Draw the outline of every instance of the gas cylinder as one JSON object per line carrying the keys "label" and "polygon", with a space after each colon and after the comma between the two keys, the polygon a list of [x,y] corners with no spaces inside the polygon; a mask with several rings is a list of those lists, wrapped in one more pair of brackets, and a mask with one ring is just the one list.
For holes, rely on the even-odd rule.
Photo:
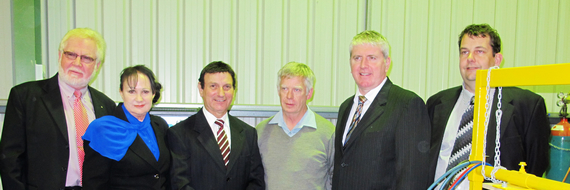
{"label": "gas cylinder", "polygon": [[560,122],[551,128],[550,152],[550,165],[546,172],[546,178],[567,183],[570,183],[570,177],[568,173],[570,172],[570,124],[566,118],[562,117]]}

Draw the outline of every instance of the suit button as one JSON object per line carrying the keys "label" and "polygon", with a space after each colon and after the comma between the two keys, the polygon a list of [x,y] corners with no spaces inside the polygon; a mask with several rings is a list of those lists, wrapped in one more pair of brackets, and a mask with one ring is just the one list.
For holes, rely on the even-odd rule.
{"label": "suit button", "polygon": [[231,179],[229,176],[226,180],[226,181],[230,181]]}
{"label": "suit button", "polygon": [[61,170],[63,171],[67,171],[67,168],[66,167],[62,167]]}
{"label": "suit button", "polygon": [[343,163],[342,162],[341,167],[347,167],[349,165],[345,163]]}
{"label": "suit button", "polygon": [[159,177],[160,179],[159,174],[155,174],[153,177],[156,179],[159,179]]}

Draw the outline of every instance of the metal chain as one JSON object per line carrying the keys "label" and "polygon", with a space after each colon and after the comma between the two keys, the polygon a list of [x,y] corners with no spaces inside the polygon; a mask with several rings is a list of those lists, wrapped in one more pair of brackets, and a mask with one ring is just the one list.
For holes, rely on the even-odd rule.
{"label": "metal chain", "polygon": [[[498,108],[496,112],[497,124],[496,140],[495,153],[494,162],[495,160],[494,168],[491,174],[490,178],[485,175],[485,167],[482,167],[481,173],[483,177],[487,180],[493,181],[495,183],[501,183],[501,181],[495,179],[495,174],[499,167],[500,169],[500,144],[499,140],[500,132],[500,119],[502,116],[501,104],[502,96],[502,87],[499,87],[498,102],[497,106]],[[485,99],[485,105],[486,113],[485,111],[484,130],[483,150],[482,152],[483,162],[486,163],[486,155],[487,137],[489,120],[490,118],[491,106],[489,102],[489,97],[493,98],[490,90],[490,86],[491,70],[493,69],[497,69],[500,67],[495,66],[488,68],[487,80],[487,84],[486,88],[487,92]]]}
{"label": "metal chain", "polygon": [[502,99],[502,87],[498,87],[499,91],[498,94],[498,98],[496,114],[496,123],[497,121],[496,130],[496,142],[495,140],[496,145],[495,147],[494,166],[493,170],[491,174],[491,178],[494,183],[501,183],[502,181],[496,179],[495,177],[495,173],[502,167],[500,161],[500,130],[502,115],[502,108],[501,110],[502,104],[501,105]]}
{"label": "metal chain", "polygon": [[[485,149],[487,142],[487,127],[489,122],[490,110],[491,110],[490,107],[488,99],[490,90],[490,82],[491,68],[488,69],[487,80],[486,91],[487,93],[485,97],[485,112],[484,129],[483,142],[482,161],[484,163],[486,163],[486,147]],[[480,168],[482,168],[481,173],[483,177],[487,180],[490,180],[490,178],[486,177],[485,173],[485,169],[484,165]]]}

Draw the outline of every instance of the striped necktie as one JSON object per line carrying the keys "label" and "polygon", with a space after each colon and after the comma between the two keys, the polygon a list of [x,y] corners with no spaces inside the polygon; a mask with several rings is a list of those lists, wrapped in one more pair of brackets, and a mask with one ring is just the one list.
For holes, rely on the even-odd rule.
{"label": "striped necktie", "polygon": [[363,105],[367,100],[365,96],[359,96],[359,102],[356,110],[353,116],[353,118],[348,130],[348,132],[346,136],[345,141],[344,143],[348,142],[349,139],[352,133],[354,128],[356,127],[360,120],[361,113],[362,111]]}
{"label": "striped necktie", "polygon": [[471,148],[472,137],[473,119],[474,97],[471,97],[470,104],[467,108],[462,116],[460,124],[457,133],[453,149],[450,157],[446,171],[447,171],[454,167],[463,161],[469,159],[469,155]]}
{"label": "striped necktie", "polygon": [[217,132],[217,141],[219,145],[225,166],[227,167],[229,160],[230,148],[228,139],[226,134],[223,128],[224,124],[224,121],[220,119],[219,119],[215,121],[215,124],[219,126],[219,128]]}

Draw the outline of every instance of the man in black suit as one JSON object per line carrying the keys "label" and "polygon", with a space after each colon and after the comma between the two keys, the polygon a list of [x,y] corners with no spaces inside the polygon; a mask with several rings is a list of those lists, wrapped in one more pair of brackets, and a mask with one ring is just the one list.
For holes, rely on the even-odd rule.
{"label": "man in black suit", "polygon": [[[431,151],[431,173],[435,175],[433,180],[438,178],[444,174],[447,168],[451,168],[457,164],[450,164],[450,160],[462,159],[462,153],[452,154],[458,132],[460,120],[475,93],[476,70],[489,68],[493,66],[499,66],[502,60],[501,47],[501,42],[498,32],[486,24],[474,24],[466,27],[459,36],[459,53],[460,57],[459,68],[463,81],[463,85],[441,91],[429,98],[427,104],[432,126]],[[527,162],[526,171],[541,177],[549,164],[548,149],[548,140],[550,133],[550,129],[543,97],[529,91],[514,87],[502,88],[502,112],[500,139],[501,165],[510,170],[516,170],[520,169],[519,162]],[[496,116],[498,91],[490,89],[495,92],[491,102],[492,108],[488,128],[486,154],[488,155],[487,162],[493,164],[495,154]],[[468,188],[468,183],[464,183],[460,185]],[[465,156],[468,160],[468,151]]]}
{"label": "man in black suit", "polygon": [[332,189],[424,189],[428,187],[429,178],[425,174],[429,171],[427,167],[430,136],[430,126],[426,107],[423,100],[414,93],[395,85],[386,77],[391,61],[389,56],[390,47],[388,42],[380,33],[373,31],[364,31],[353,38],[351,45],[350,61],[351,73],[358,87],[356,93],[341,104],[336,127],[334,168]]}
{"label": "man in black suit", "polygon": [[171,181],[173,189],[261,189],[265,188],[263,167],[257,141],[257,134],[254,128],[235,117],[229,115],[228,110],[233,100],[236,87],[235,73],[230,66],[222,62],[211,62],[201,72],[198,85],[199,91],[205,106],[195,114],[169,129],[167,134],[172,156]]}
{"label": "man in black suit", "polygon": [[59,60],[60,64],[58,74],[49,79],[24,83],[12,88],[9,96],[0,146],[0,173],[4,189],[8,190],[29,189],[81,189],[81,166],[83,147],[79,142],[83,132],[76,132],[76,123],[74,117],[74,100],[78,105],[82,103],[87,122],[111,113],[115,107],[115,103],[104,94],[88,86],[89,83],[104,62],[106,44],[100,33],[87,28],[78,28],[70,31],[63,37],[59,49]]}

